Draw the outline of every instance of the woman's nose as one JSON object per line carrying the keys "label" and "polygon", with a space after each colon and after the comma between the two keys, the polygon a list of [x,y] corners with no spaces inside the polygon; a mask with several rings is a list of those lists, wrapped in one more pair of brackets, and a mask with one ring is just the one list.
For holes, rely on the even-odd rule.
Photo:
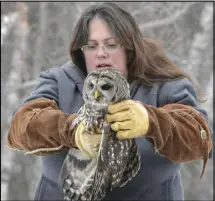
{"label": "woman's nose", "polygon": [[100,46],[98,49],[97,53],[97,57],[107,57],[108,55],[107,51],[105,50],[104,46]]}

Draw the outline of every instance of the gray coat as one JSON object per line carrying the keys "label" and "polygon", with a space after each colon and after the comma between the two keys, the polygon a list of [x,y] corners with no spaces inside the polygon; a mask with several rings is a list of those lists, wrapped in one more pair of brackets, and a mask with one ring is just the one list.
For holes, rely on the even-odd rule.
{"label": "gray coat", "polygon": [[[184,195],[180,172],[180,164],[172,162],[166,158],[159,155],[154,149],[151,143],[145,138],[144,137],[136,139],[136,141],[140,149],[142,161],[141,169],[135,178],[124,187],[115,189],[106,196],[105,200],[184,200]],[[25,99],[25,102],[42,97],[55,100],[61,110],[66,113],[76,113],[83,104],[82,91],[83,83],[85,76],[81,70],[74,66],[69,61],[68,63],[59,68],[53,68],[45,72],[42,72],[40,76],[40,83],[35,89],[31,96]],[[200,111],[203,116],[207,118],[205,111],[197,108],[196,95],[193,87],[188,79],[184,78],[163,84],[155,84],[151,87],[136,84],[134,81],[131,85],[131,96],[133,100],[136,100],[152,106],[159,107],[169,103],[177,103],[189,105],[194,107]],[[62,194],[57,184],[58,175],[67,152],[65,151],[59,153],[46,156],[41,156],[42,164],[42,175],[36,191],[35,200],[63,200]]]}

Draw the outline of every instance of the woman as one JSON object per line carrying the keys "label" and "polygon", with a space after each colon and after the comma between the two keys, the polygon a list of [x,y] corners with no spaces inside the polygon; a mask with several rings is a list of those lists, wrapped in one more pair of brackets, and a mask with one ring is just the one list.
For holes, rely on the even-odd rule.
{"label": "woman", "polygon": [[70,46],[71,61],[59,68],[53,68],[40,74],[40,83],[14,114],[8,136],[8,146],[14,149],[24,150],[26,152],[42,155],[42,176],[36,192],[35,200],[63,200],[63,195],[57,184],[58,175],[69,147],[76,147],[86,154],[94,156],[91,149],[84,149],[85,145],[97,143],[100,139],[88,137],[88,141],[80,137],[79,129],[70,129],[71,124],[77,112],[84,103],[81,95],[84,79],[88,73],[95,69],[109,66],[116,68],[128,79],[131,87],[131,100],[123,101],[114,105],[109,106],[106,118],[116,132],[117,137],[121,139],[135,138],[141,152],[142,162],[141,168],[137,176],[124,187],[115,189],[106,196],[104,200],[183,200],[183,190],[180,173],[180,163],[200,159],[204,160],[203,172],[212,146],[212,142],[206,112],[198,107],[196,99],[196,94],[189,76],[172,63],[154,41],[142,35],[136,23],[130,14],[112,3],[103,3],[86,9],[77,24]]}

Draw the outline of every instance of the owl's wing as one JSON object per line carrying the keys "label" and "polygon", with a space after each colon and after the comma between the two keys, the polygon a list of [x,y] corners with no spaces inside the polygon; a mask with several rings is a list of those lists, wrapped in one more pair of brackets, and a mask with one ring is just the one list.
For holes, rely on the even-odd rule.
{"label": "owl's wing", "polygon": [[96,159],[91,159],[87,157],[84,156],[79,150],[71,148],[68,153],[65,160],[62,168],[60,173],[58,182],[61,189],[63,189],[64,199],[67,200],[71,200],[75,201],[80,200],[90,200],[90,196],[87,192],[92,190],[89,189],[92,185],[96,167],[97,161]]}
{"label": "owl's wing", "polygon": [[136,143],[134,139],[130,140],[128,140],[132,143],[131,146],[128,151],[128,157],[126,165],[125,163],[125,168],[123,173],[122,178],[119,184],[120,187],[124,186],[126,184],[134,177],[135,177],[139,170],[141,165],[141,158],[139,150]]}
{"label": "owl's wing", "polygon": [[120,140],[114,135],[112,138],[112,148],[111,173],[111,190],[116,187],[118,187],[121,182],[122,178],[123,180],[123,175],[127,165],[129,158],[129,150],[131,146],[131,141],[129,140]]}
{"label": "owl's wing", "polygon": [[119,140],[116,136],[114,132],[106,125],[103,135],[104,137],[102,141],[101,148],[101,152],[100,152],[96,171],[93,186],[92,196],[91,200],[100,200],[104,198],[107,192],[112,191],[116,187],[120,186],[121,187],[125,185],[128,182],[136,175],[140,168],[140,164],[141,164],[139,151],[137,146],[135,140]]}

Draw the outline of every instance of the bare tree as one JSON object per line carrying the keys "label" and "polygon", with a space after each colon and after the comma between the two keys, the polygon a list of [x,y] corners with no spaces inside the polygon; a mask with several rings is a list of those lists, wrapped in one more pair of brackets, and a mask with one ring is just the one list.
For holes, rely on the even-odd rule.
{"label": "bare tree", "polygon": [[[201,101],[207,100],[207,102],[200,105],[208,111],[210,123],[212,122],[212,114],[210,111],[212,108],[212,96],[213,90],[212,92],[213,70],[213,61],[212,63],[213,58],[212,53],[213,51],[211,43],[212,39],[212,30],[213,10],[212,3],[206,3],[202,12],[200,18],[201,31],[198,32],[194,35],[191,46],[188,61],[187,70],[192,76],[199,88],[198,94],[200,97]],[[213,172],[212,162],[213,161],[209,160],[209,165],[206,174],[201,181],[198,177],[201,170],[203,161],[196,161],[185,164],[182,170],[184,183],[186,189],[192,188],[192,191],[185,191],[186,199],[193,199],[194,197],[200,200],[209,200],[203,193],[201,186],[206,186],[210,180],[210,185],[212,185],[211,177]],[[212,188],[205,188],[203,192],[212,195]],[[212,200],[212,197],[209,198]]]}
{"label": "bare tree", "polygon": [[[3,180],[3,197],[6,201],[6,198],[10,200],[27,200],[31,199],[31,194],[33,194],[34,188],[31,187],[32,183],[28,181],[29,175],[32,180],[34,177],[34,173],[33,168],[28,170],[29,166],[33,166],[36,162],[36,158],[31,156],[23,157],[23,153],[18,152],[14,152],[5,148],[7,146],[3,146],[1,150],[5,154],[2,154],[4,162],[2,166]],[[20,3],[16,3],[17,7],[17,17],[15,23],[14,31],[15,37],[14,45],[11,63],[12,68],[11,69],[5,88],[15,86],[24,82],[29,79],[28,74],[25,55],[27,55],[27,40],[29,31],[28,24],[27,16],[28,12],[28,6],[24,2]],[[4,112],[8,115],[8,126],[12,115],[11,111],[15,109],[14,105],[18,106],[20,98],[23,97],[24,93],[23,91],[11,91],[6,97],[7,107],[7,111]],[[7,143],[6,142],[7,130],[4,130],[3,140],[2,141],[4,145]],[[20,183],[22,183],[22,190],[20,190]],[[30,170],[31,174],[27,174]],[[11,114],[9,116],[9,111]]]}
{"label": "bare tree", "polygon": [[197,32],[194,36],[191,46],[188,61],[187,69],[190,73],[195,81],[199,86],[199,94],[202,98],[207,94],[204,94],[205,90],[205,87],[208,83],[210,79],[213,74],[213,68],[212,64],[213,56],[213,48],[211,44],[212,38],[213,37],[212,30],[213,24],[212,26],[213,20],[213,8],[212,3],[208,3],[206,4],[205,4],[200,17],[200,21],[201,31]]}

